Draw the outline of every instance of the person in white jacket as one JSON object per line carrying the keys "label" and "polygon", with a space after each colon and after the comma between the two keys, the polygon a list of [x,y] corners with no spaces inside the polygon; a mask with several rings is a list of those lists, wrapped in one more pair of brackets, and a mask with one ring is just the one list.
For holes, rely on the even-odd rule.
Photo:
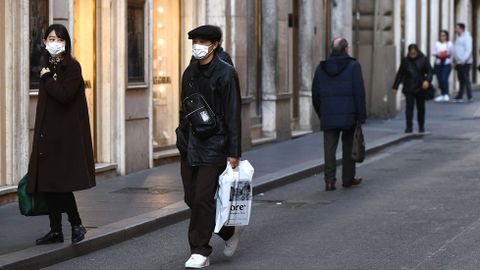
{"label": "person in white jacket", "polygon": [[470,70],[473,62],[472,53],[472,38],[469,32],[465,30],[465,24],[461,23],[457,23],[455,31],[456,31],[457,37],[454,44],[454,56],[455,66],[460,85],[459,91],[457,95],[454,99],[455,102],[463,102],[463,94],[466,88],[467,95],[468,101],[472,101],[472,93],[470,77]]}
{"label": "person in white jacket", "polygon": [[450,101],[449,92],[449,77],[451,72],[452,64],[453,49],[453,45],[451,41],[449,41],[449,34],[447,30],[442,30],[440,34],[440,40],[436,42],[432,50],[432,54],[435,58],[435,65],[434,70],[438,80],[441,91],[441,95],[435,98],[435,102],[445,102]]}

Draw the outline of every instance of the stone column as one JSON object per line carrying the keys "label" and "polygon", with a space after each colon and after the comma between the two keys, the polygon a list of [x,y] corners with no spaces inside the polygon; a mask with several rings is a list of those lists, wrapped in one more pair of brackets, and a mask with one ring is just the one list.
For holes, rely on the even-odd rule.
{"label": "stone column", "polygon": [[276,97],[277,85],[276,80],[277,74],[276,70],[277,64],[277,9],[275,0],[263,0],[262,3],[262,100],[262,131],[264,136],[269,137],[275,137],[276,133]]}
{"label": "stone column", "polygon": [[[437,1],[431,1],[430,4],[430,35],[428,44],[430,51],[431,52],[436,43],[439,39],[440,15],[440,3]],[[433,67],[435,61],[435,57],[433,57],[430,52],[431,57],[429,59]]]}
{"label": "stone column", "polygon": [[428,8],[429,8],[427,0],[421,0],[420,5],[420,13],[421,15],[418,27],[420,32],[420,40],[416,40],[419,46],[421,51],[425,54],[427,54],[429,50],[428,49],[430,39],[427,35],[427,30],[428,28],[432,29],[432,25],[431,27],[429,20],[428,22]]}
{"label": "stone column", "polygon": [[352,4],[352,0],[336,0],[332,2],[331,10],[332,26],[332,39],[336,37],[345,37],[350,43],[352,40],[352,32],[353,26],[352,21],[353,17]]}
{"label": "stone column", "polygon": [[417,41],[417,5],[416,0],[405,0],[405,18],[406,18],[404,23],[405,25],[405,46],[404,51],[407,52],[407,48],[409,44],[418,42]]}
{"label": "stone column", "polygon": [[313,49],[315,33],[314,6],[314,2],[309,0],[303,0],[299,2],[299,42],[298,59],[299,57],[298,75],[300,87],[299,92],[299,126],[300,130],[312,130],[312,122],[316,116],[313,110],[311,92],[313,73],[316,65],[313,61]]}
{"label": "stone column", "polygon": [[105,163],[117,163],[119,173],[123,175],[126,171],[125,134],[125,93],[127,86],[126,29],[126,1],[119,1],[101,0],[97,2],[98,23],[97,32],[97,80],[98,90],[97,95],[98,109],[97,113],[98,151],[98,162]]}
{"label": "stone column", "polygon": [[437,1],[431,1],[430,4],[430,31],[429,46],[432,48],[439,39],[440,30],[439,32],[440,25],[440,3]]}
{"label": "stone column", "polygon": [[470,0],[459,0],[457,3],[455,10],[456,19],[455,23],[464,23],[466,26],[466,30],[471,32],[472,28],[471,17],[471,11],[472,7],[471,2]]}
{"label": "stone column", "polygon": [[[231,11],[227,9],[227,5],[229,1],[221,0],[206,0],[206,23],[218,26],[222,28],[223,34],[227,38],[230,34],[230,30],[227,26],[227,14]],[[226,42],[224,48],[229,48],[229,42]],[[224,42],[227,41],[224,37]]]}
{"label": "stone column", "polygon": [[[450,29],[450,24],[452,24],[455,22],[451,22],[450,19],[450,4],[451,0],[441,0],[441,4],[440,2],[441,8],[440,21],[441,29],[451,30]],[[451,38],[453,37],[452,35]]]}
{"label": "stone column", "polygon": [[[455,15],[454,0],[442,0],[441,3],[441,28],[446,30],[449,31],[450,41],[453,42],[455,41]],[[449,88],[451,97],[455,90],[456,80],[457,78],[456,73],[452,70],[451,75],[450,73]]]}
{"label": "stone column", "polygon": [[250,106],[252,99],[247,92],[248,82],[247,78],[248,70],[247,59],[248,55],[247,51],[248,45],[248,36],[244,33],[248,33],[247,16],[247,1],[241,0],[231,0],[226,4],[229,8],[229,12],[227,12],[226,25],[228,26],[227,33],[224,38],[226,45],[230,45],[226,48],[231,56],[238,74],[242,98],[242,151],[248,150],[251,146],[251,136],[250,127],[251,129]]}
{"label": "stone column", "polygon": [[27,0],[16,1],[14,0],[4,0],[0,6],[3,20],[2,27],[3,40],[0,44],[2,65],[0,80],[0,135],[0,186],[5,185],[15,185],[22,176],[27,172],[29,157],[28,116],[29,88],[29,43],[24,41],[29,40],[29,6]]}
{"label": "stone column", "polygon": [[290,93],[287,92],[286,84],[287,76],[286,70],[287,60],[287,15],[287,2],[283,1],[265,0],[262,3],[262,132],[265,137],[276,138],[278,141],[287,139],[291,137]]}
{"label": "stone column", "polygon": [[[6,91],[2,91],[0,94],[0,187],[6,185],[6,154],[5,150],[6,146],[5,134],[6,126],[6,108],[5,104],[6,96]],[[0,36],[5,37],[6,28],[4,24],[7,17],[6,5],[5,1],[0,1],[0,12],[2,19],[0,29]],[[5,59],[6,49],[6,39],[0,39],[0,59]],[[0,72],[0,88],[5,89],[6,74],[5,69],[2,69],[2,72]],[[1,65],[5,66],[4,61]]]}
{"label": "stone column", "polygon": [[[401,25],[401,18],[402,14],[401,3],[400,1],[394,1],[394,43],[396,46],[396,55],[395,59],[397,59],[394,69],[398,70],[401,61],[399,60],[403,57],[402,52],[401,44],[402,40]],[[402,96],[401,91],[398,91],[396,96],[394,97],[395,101],[395,110],[400,112],[401,108],[401,100]]]}
{"label": "stone column", "polygon": [[246,78],[247,82],[245,94],[247,96],[256,96],[258,90],[257,87],[257,78],[259,71],[257,68],[257,56],[260,52],[257,51],[257,22],[256,18],[257,14],[256,5],[255,1],[247,0],[249,1],[245,1],[247,6],[246,29],[246,48],[247,52],[246,59],[246,65],[247,71]]}
{"label": "stone column", "polygon": [[370,51],[369,59],[365,59],[365,57],[361,55],[359,59],[362,65],[362,71],[365,79],[365,86],[367,94],[367,102],[368,114],[373,118],[377,117],[382,118],[391,117],[396,112],[395,105],[395,100],[391,95],[391,87],[393,83],[395,73],[396,61],[394,57],[396,50],[393,37],[393,33],[394,21],[393,23],[394,0],[388,1],[375,1],[374,9],[373,40],[373,50]]}

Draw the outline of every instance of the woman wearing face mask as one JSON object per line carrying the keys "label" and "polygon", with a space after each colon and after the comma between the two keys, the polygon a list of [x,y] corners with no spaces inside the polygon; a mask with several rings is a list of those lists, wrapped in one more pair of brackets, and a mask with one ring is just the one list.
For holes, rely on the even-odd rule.
{"label": "woman wearing face mask", "polygon": [[[181,173],[185,195],[185,201],[191,210],[188,238],[190,246],[191,256],[185,263],[185,268],[202,268],[209,265],[209,256],[213,250],[209,244],[215,225],[215,195],[218,185],[218,178],[227,166],[227,161],[234,167],[238,166],[241,154],[241,124],[240,114],[241,110],[240,91],[237,73],[233,67],[220,59],[218,55],[219,43],[221,39],[221,32],[217,26],[205,25],[194,29],[187,34],[192,41],[192,54],[195,59],[190,64],[184,72],[182,78],[182,96],[183,104],[180,114],[180,124],[176,131],[177,135],[177,146],[181,154]],[[206,123],[212,118],[216,118],[216,124],[208,134],[202,136],[196,131],[196,125],[204,125],[187,117],[199,110],[190,110],[184,103],[192,96],[201,95],[213,113],[205,112],[199,119],[203,118]],[[238,245],[241,229],[234,227],[223,227],[218,234],[225,242],[224,254],[232,257]]]}
{"label": "woman wearing face mask", "polygon": [[425,96],[433,76],[433,70],[428,60],[420,50],[416,44],[410,44],[408,47],[408,53],[407,57],[403,58],[395,79],[393,87],[394,94],[396,94],[399,85],[403,82],[403,89],[402,91],[406,98],[406,127],[405,132],[410,134],[413,130],[413,112],[416,103],[417,111],[417,117],[419,129],[421,133],[425,132]]}
{"label": "woman wearing face mask", "polygon": [[62,229],[62,213],[66,211],[71,227],[72,234],[71,240],[74,244],[84,239],[86,230],[81,221],[74,196],[73,191],[87,189],[95,186],[95,172],[88,111],[85,94],[85,88],[80,65],[71,55],[71,41],[68,31],[63,25],[54,24],[49,26],[44,37],[45,49],[42,61],[44,66],[40,73],[40,83],[33,141],[33,146],[29,165],[27,191],[44,193],[49,211],[50,232],[36,241],[37,245],[60,243],[64,241]]}

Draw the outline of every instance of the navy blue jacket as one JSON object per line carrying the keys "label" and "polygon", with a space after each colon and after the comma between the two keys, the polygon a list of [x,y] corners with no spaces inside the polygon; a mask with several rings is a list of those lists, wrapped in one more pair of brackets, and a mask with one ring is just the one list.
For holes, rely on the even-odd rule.
{"label": "navy blue jacket", "polygon": [[354,127],[356,121],[365,122],[366,118],[366,107],[364,83],[360,64],[354,59],[345,54],[330,57],[326,60],[321,62],[316,70],[312,86],[312,93],[313,105],[316,112],[321,120],[321,130],[342,129],[350,129]]}

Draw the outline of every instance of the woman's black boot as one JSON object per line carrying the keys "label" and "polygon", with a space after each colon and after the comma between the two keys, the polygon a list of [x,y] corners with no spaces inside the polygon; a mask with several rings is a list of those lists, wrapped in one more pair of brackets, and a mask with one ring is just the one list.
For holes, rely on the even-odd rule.
{"label": "woman's black boot", "polygon": [[43,245],[57,243],[63,243],[64,241],[63,233],[61,232],[50,231],[49,233],[48,233],[44,236],[36,240],[36,245]]}
{"label": "woman's black boot", "polygon": [[86,232],[87,232],[85,227],[84,226],[80,224],[81,225],[76,225],[72,226],[72,243],[77,243],[83,240],[85,237]]}

